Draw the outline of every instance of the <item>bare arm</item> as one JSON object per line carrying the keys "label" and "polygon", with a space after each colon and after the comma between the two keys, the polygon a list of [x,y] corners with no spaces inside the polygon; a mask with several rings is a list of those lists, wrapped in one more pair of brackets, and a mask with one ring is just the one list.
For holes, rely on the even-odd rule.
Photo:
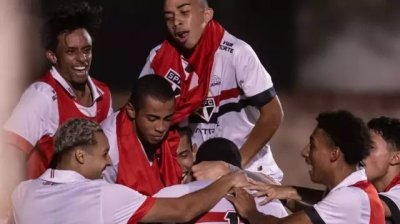
{"label": "bare arm", "polygon": [[271,101],[260,108],[260,116],[255,124],[246,141],[241,148],[240,152],[242,157],[242,167],[246,166],[254,155],[258,153],[264,145],[268,143],[279,127],[282,121],[283,117],[283,112],[278,96],[275,96]]}
{"label": "bare arm", "polygon": [[211,209],[232,187],[236,186],[238,187],[248,185],[247,178],[243,172],[236,172],[224,176],[206,188],[178,198],[157,198],[155,204],[141,220],[141,222],[187,222],[201,214]]}
{"label": "bare arm", "polygon": [[253,196],[246,192],[245,190],[236,188],[235,191],[235,196],[227,196],[227,199],[231,201],[234,205],[237,211],[242,217],[246,219],[252,224],[263,224],[267,223],[274,224],[282,224],[280,223],[289,224],[294,224],[298,223],[307,224],[312,224],[311,220],[308,217],[305,212],[298,212],[284,218],[279,218],[269,215],[265,215],[257,211],[257,210]]}

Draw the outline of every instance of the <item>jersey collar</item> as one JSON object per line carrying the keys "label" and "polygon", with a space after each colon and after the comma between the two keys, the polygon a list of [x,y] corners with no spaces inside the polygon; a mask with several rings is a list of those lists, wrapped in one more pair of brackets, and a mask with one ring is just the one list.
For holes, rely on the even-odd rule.
{"label": "jersey collar", "polygon": [[70,170],[63,170],[51,169],[47,169],[39,178],[45,181],[46,181],[54,183],[63,183],[80,182],[88,180],[80,174],[74,171]]}
{"label": "jersey collar", "polygon": [[[66,80],[62,77],[54,66],[53,65],[50,71],[51,73],[53,78],[69,93],[69,95],[75,98],[76,98],[76,96],[71,87]],[[91,91],[93,97],[93,101],[95,101],[104,94],[102,90],[101,89],[96,87],[93,81],[89,75],[88,77],[88,84]]]}

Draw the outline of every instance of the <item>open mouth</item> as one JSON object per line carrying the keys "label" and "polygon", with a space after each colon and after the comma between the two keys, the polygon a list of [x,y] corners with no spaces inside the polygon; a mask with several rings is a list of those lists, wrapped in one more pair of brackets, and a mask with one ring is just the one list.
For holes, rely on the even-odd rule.
{"label": "open mouth", "polygon": [[187,31],[179,31],[181,32],[176,32],[175,34],[176,40],[177,38],[178,42],[183,43],[187,41],[189,34],[189,32]]}
{"label": "open mouth", "polygon": [[74,66],[73,69],[77,75],[86,75],[87,73],[87,66]]}

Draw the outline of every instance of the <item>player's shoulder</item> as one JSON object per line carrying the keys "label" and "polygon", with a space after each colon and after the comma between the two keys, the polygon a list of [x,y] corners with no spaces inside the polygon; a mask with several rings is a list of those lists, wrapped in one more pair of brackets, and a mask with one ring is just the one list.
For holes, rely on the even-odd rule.
{"label": "player's shoulder", "polygon": [[233,49],[233,53],[236,51],[240,51],[247,48],[251,48],[249,44],[243,40],[233,35],[226,31],[225,32],[221,42],[220,49],[221,50],[227,50],[223,47],[229,47]]}
{"label": "player's shoulder", "polygon": [[28,93],[33,97],[37,96],[36,94],[48,96],[52,96],[56,95],[54,88],[49,84],[45,82],[41,81],[36,81],[29,85],[24,92],[25,94]]}

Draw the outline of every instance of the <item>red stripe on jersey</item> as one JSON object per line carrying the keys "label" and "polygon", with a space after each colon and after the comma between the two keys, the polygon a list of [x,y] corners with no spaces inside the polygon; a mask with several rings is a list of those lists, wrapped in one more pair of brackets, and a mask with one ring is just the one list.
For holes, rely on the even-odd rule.
{"label": "red stripe on jersey", "polygon": [[398,174],[390,183],[384,190],[384,192],[387,192],[388,191],[392,188],[397,185],[400,185],[400,174]]}
{"label": "red stripe on jersey", "polygon": [[28,154],[32,151],[33,147],[33,145],[28,141],[24,138],[13,132],[8,131],[4,131],[3,133],[3,137],[5,142],[16,147],[24,152]]}
{"label": "red stripe on jersey", "polygon": [[224,100],[232,98],[236,98],[236,97],[240,96],[240,89],[238,88],[234,88],[230,89],[221,91],[221,94],[213,97],[215,101],[217,106],[219,106],[220,102]]}
{"label": "red stripe on jersey", "polygon": [[136,211],[131,217],[128,221],[128,224],[135,224],[139,222],[149,211],[154,205],[156,201],[156,199],[152,197],[148,197]]}
{"label": "red stripe on jersey", "polygon": [[372,185],[371,183],[366,180],[362,181],[360,181],[351,186],[357,187],[361,189],[365,192],[367,193],[370,203],[370,224],[384,224],[385,222],[384,210],[381,202],[379,198],[378,194],[376,190]]}

